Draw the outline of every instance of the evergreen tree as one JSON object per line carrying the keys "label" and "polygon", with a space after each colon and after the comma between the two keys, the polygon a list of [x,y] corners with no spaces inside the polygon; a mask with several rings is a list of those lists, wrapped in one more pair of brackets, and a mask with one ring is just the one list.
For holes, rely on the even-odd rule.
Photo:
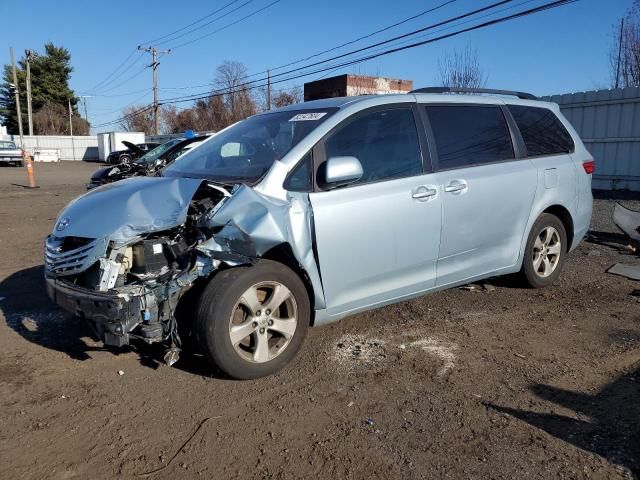
{"label": "evergreen tree", "polygon": [[[71,56],[68,50],[62,47],[57,47],[51,43],[46,43],[44,54],[33,56],[30,63],[31,75],[32,107],[35,119],[37,113],[44,109],[48,112],[55,111],[62,117],[58,123],[34,122],[34,134],[68,134],[68,121],[62,121],[67,114],[69,98],[74,114],[74,134],[87,133],[88,129],[86,123],[79,125],[80,131],[75,130],[79,119],[77,109],[78,99],[69,86],[70,75],[73,69],[70,65]],[[3,82],[0,86],[0,122],[7,126],[9,133],[18,134],[17,113],[14,94],[11,85],[13,81],[12,65],[4,65]],[[17,72],[24,131],[27,132],[26,69],[26,60],[23,56],[17,64]],[[59,124],[60,128],[51,129],[53,124]]]}

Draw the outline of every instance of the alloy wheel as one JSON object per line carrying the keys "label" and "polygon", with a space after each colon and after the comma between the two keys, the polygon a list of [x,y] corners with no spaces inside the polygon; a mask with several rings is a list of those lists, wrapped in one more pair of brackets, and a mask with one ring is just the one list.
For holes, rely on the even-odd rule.
{"label": "alloy wheel", "polygon": [[538,276],[545,278],[551,275],[556,269],[559,263],[562,252],[562,246],[559,232],[553,226],[547,226],[537,235],[533,248],[533,264],[534,270]]}
{"label": "alloy wheel", "polygon": [[264,363],[272,360],[283,352],[288,346],[296,331],[298,316],[298,308],[294,297],[291,291],[279,282],[270,281],[256,284],[247,289],[242,295],[236,304],[232,312],[229,324],[229,334],[231,342],[236,353],[246,360],[257,363]]}

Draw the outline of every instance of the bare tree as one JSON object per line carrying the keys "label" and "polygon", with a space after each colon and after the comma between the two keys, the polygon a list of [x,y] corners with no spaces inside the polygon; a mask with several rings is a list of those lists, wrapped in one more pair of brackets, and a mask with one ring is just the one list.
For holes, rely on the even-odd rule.
{"label": "bare tree", "polygon": [[122,118],[120,122],[120,125],[124,130],[129,131],[143,132],[148,135],[152,134],[154,130],[153,113],[153,109],[141,106],[129,106],[122,110]]}
{"label": "bare tree", "polygon": [[229,124],[227,109],[221,96],[214,96],[205,100],[200,100],[191,108],[179,110],[172,106],[166,107],[163,113],[163,123],[168,133],[178,133],[189,129],[197,131],[217,131],[223,128]]}
{"label": "bare tree", "polygon": [[224,63],[217,67],[214,82],[223,93],[222,97],[229,115],[228,122],[232,123],[257,113],[257,105],[252,91],[246,83],[246,78],[248,75],[248,70],[246,66],[239,62],[226,60]]}
{"label": "bare tree", "polygon": [[448,52],[439,62],[439,82],[441,86],[461,88],[483,88],[486,84],[488,77],[480,66],[479,56],[477,50],[467,45],[463,51],[454,50],[453,52]]}
{"label": "bare tree", "polygon": [[634,87],[640,86],[640,0],[635,0],[632,6],[618,25],[614,27],[615,36],[613,35],[614,40],[611,45],[610,56],[611,85],[615,88]]}
{"label": "bare tree", "polygon": [[[58,103],[46,102],[44,106],[34,113],[33,117],[34,133],[37,135],[70,135],[69,117],[68,109]],[[73,131],[74,135],[89,135],[89,125],[85,120],[75,115],[72,118]]]}
{"label": "bare tree", "polygon": [[272,97],[272,103],[275,108],[279,108],[285,106],[300,103],[303,97],[302,89],[298,85],[288,90],[281,90]]}
{"label": "bare tree", "polygon": [[[217,67],[214,80],[215,88],[210,97],[196,102],[191,108],[181,109],[171,106],[165,106],[162,115],[164,130],[169,133],[178,133],[190,129],[197,131],[217,131],[233,123],[255,114],[258,110],[258,103],[252,89],[245,83],[249,71],[243,63],[232,61],[226,61]],[[283,102],[289,100],[293,102],[300,98],[302,94],[293,92],[290,99],[282,99]],[[137,116],[133,116],[131,120],[137,121]]]}

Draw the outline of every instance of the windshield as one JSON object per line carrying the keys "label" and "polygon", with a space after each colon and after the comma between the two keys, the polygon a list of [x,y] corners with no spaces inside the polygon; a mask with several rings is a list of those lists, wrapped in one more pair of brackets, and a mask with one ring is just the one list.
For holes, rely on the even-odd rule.
{"label": "windshield", "polygon": [[163,176],[202,178],[223,182],[240,182],[255,183],[272,166],[273,162],[282,158],[305,137],[337,109],[324,109],[285,111],[256,115],[236,124],[205,142],[197,148],[186,153],[162,171]]}
{"label": "windshield", "polygon": [[15,143],[10,141],[0,141],[0,149],[17,149],[17,147]]}
{"label": "windshield", "polygon": [[178,139],[171,140],[153,149],[142,156],[135,163],[143,163],[150,164],[154,162],[164,153],[171,148],[184,140],[185,139],[180,138]]}

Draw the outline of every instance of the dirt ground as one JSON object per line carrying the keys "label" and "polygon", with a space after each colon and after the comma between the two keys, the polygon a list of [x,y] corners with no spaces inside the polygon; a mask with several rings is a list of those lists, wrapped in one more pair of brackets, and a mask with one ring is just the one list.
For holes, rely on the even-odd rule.
{"label": "dirt ground", "polygon": [[[25,190],[26,174],[22,168],[0,168],[0,479],[201,478],[381,478],[521,479],[526,478],[608,479],[640,477],[640,299],[630,294],[640,283],[604,273],[614,262],[640,262],[639,258],[607,246],[584,243],[570,255],[559,284],[543,291],[520,288],[512,279],[496,279],[477,291],[455,289],[355,316],[334,325],[312,329],[294,364],[273,377],[242,382],[219,378],[197,355],[187,356],[172,368],[158,363],[151,349],[108,350],[90,338],[88,327],[64,314],[47,299],[43,285],[42,244],[61,208],[80,193],[96,164],[69,162],[36,166],[38,190]],[[610,219],[614,202],[599,199],[595,205],[593,230],[617,233]],[[627,201],[628,206],[640,211],[640,202]]]}

